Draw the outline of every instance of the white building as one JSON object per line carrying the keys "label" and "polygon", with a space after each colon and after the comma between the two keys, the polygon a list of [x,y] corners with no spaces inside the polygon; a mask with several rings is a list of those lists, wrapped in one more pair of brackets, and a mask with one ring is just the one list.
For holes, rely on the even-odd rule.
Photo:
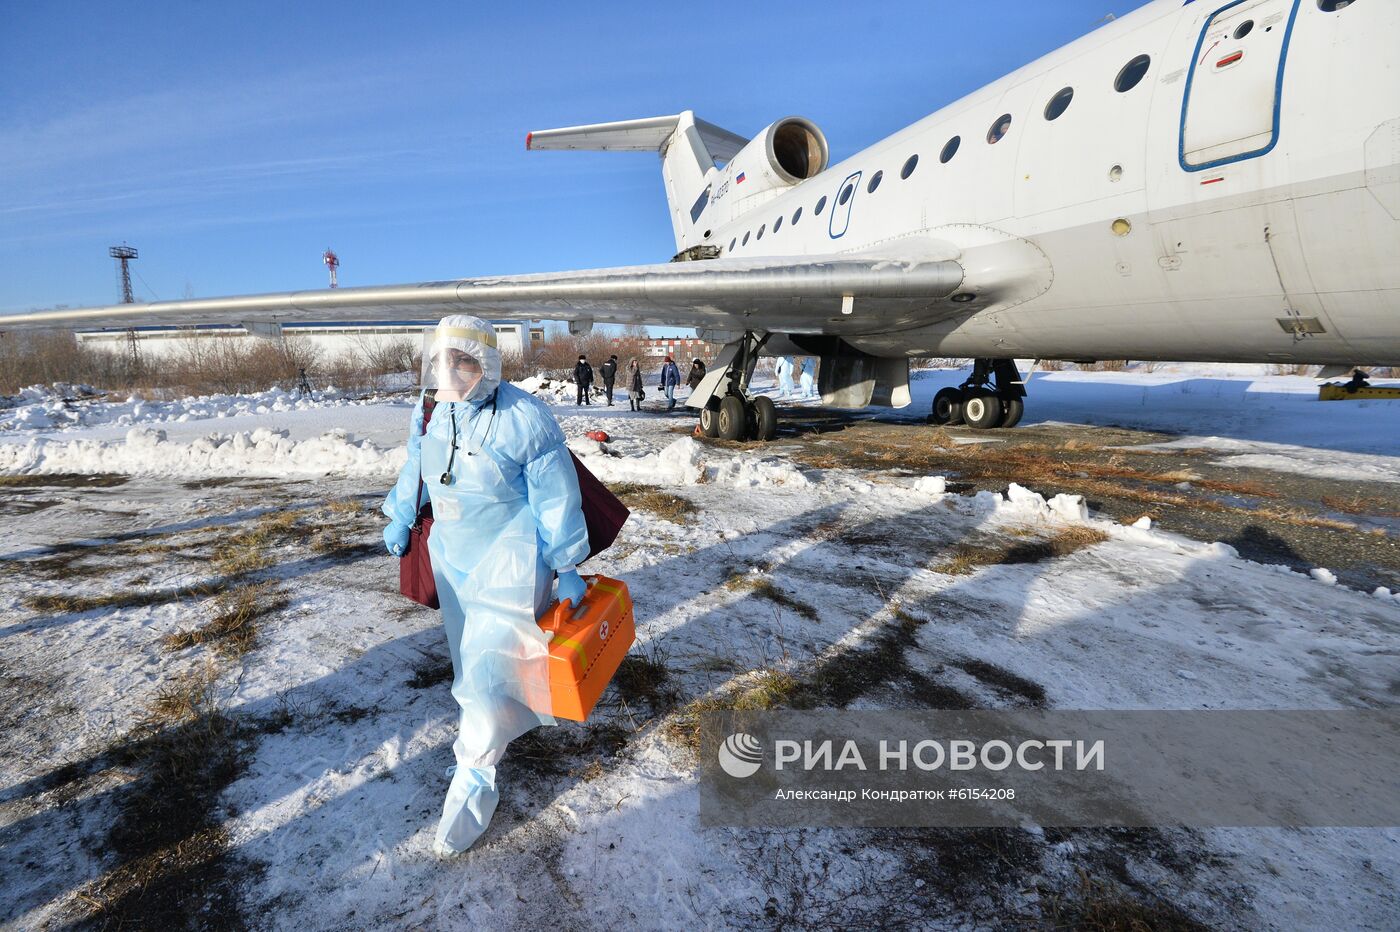
{"label": "white building", "polygon": [[[436,325],[436,320],[416,321],[332,322],[287,323],[282,325],[283,335],[307,341],[321,351],[322,358],[329,359],[351,352],[358,353],[371,352],[397,341],[408,340],[419,347],[425,329]],[[135,330],[139,355],[144,359],[158,359],[175,351],[189,339],[230,339],[242,341],[267,338],[254,336],[241,325],[207,325],[187,328],[144,327]],[[526,338],[536,343],[543,339],[543,328],[527,328],[523,322],[497,321],[493,323],[502,355],[521,354]],[[122,353],[129,351],[129,331],[116,329],[77,332],[77,339],[84,344]]]}

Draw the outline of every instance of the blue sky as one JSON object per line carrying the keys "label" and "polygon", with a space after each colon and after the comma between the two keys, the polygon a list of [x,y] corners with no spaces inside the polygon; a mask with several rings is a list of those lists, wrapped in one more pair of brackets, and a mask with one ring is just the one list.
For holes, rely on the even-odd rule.
{"label": "blue sky", "polygon": [[822,127],[838,160],[1138,5],[1140,0],[1006,0],[838,3],[795,4],[421,3],[394,8],[384,3],[9,3],[0,32],[0,311],[111,303],[119,298],[110,245],[126,241],[139,248],[137,300],[325,287],[320,255],[329,245],[341,255],[343,286],[664,261],[674,251],[657,159],[645,153],[526,153],[526,130],[695,110],[697,115],[748,137],[781,115],[802,114]]}

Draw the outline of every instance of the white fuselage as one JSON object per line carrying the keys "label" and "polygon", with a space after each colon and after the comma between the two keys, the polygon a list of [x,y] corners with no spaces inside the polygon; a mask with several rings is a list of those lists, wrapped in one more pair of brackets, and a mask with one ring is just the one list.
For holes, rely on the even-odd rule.
{"label": "white fuselage", "polygon": [[[862,323],[859,306],[848,322],[814,322],[810,332],[839,330],[850,343],[873,355],[1158,359],[1400,365],[1400,2],[1358,0],[1334,12],[1324,0],[1157,0],[793,187],[745,196],[740,159],[717,171],[709,241],[734,258],[888,253],[917,259],[957,255],[975,284],[981,248],[999,242],[985,263],[1026,262],[1025,286],[950,318]],[[1140,83],[1121,93],[1114,84],[1132,59],[1151,57]],[[1068,106],[1052,120],[1046,109],[1066,87],[1074,91]],[[1003,137],[991,144],[989,133],[1005,114],[1012,120]],[[939,157],[955,135],[961,142],[946,164]],[[919,158],[906,179],[900,176],[912,155]]]}

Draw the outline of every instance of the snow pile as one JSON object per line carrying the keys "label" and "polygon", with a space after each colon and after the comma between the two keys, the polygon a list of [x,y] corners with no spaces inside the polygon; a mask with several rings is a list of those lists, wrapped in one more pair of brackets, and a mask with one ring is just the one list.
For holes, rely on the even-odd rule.
{"label": "snow pile", "polygon": [[925,476],[916,480],[913,487],[915,491],[933,496],[940,496],[947,493],[947,479],[942,476]]}
{"label": "snow pile", "polygon": [[15,396],[0,396],[0,409],[11,408],[26,405],[47,402],[59,402],[97,396],[103,394],[90,385],[58,382],[45,385],[36,384],[21,389]]}
{"label": "snow pile", "polygon": [[706,479],[706,472],[703,462],[704,447],[689,437],[676,440],[659,452],[635,457],[624,457],[611,454],[605,445],[583,438],[569,441],[570,447],[596,476],[607,482],[640,482],[654,484],[694,485]]}
{"label": "snow pile", "polygon": [[577,386],[573,383],[537,375],[511,383],[548,404],[573,404],[577,399]]}
{"label": "snow pile", "polygon": [[349,398],[343,392],[330,388],[305,395],[296,391],[288,392],[277,388],[253,394],[220,394],[192,397],[170,401],[148,401],[134,394],[121,402],[85,400],[78,396],[94,394],[91,388],[56,383],[52,386],[34,386],[21,392],[15,405],[0,415],[0,431],[43,431],[70,430],[95,426],[129,427],[149,423],[189,422],[193,420],[267,414],[326,407],[337,407],[367,402]]}
{"label": "snow pile", "polygon": [[1059,493],[1048,501],[1042,496],[1013,482],[1006,493],[1006,500],[1009,505],[1023,512],[1029,512],[1042,520],[1057,518],[1061,520],[1083,522],[1089,519],[1088,508],[1082,496]]}
{"label": "snow pile", "polygon": [[401,468],[407,451],[403,447],[386,450],[368,441],[359,441],[342,428],[328,431],[318,437],[299,441],[290,439],[287,431],[264,428],[230,434],[210,433],[187,444],[168,441],[166,432],[148,427],[133,427],[121,442],[79,440],[68,442],[37,438],[26,444],[0,444],[0,472],[75,473],[117,473],[139,475],[194,475],[251,476],[314,475],[324,474],[371,475],[393,474]]}
{"label": "snow pile", "polygon": [[792,488],[805,488],[811,485],[807,477],[789,462],[775,457],[762,457],[750,454],[742,454],[716,468],[711,481],[744,489],[763,486],[784,486]]}

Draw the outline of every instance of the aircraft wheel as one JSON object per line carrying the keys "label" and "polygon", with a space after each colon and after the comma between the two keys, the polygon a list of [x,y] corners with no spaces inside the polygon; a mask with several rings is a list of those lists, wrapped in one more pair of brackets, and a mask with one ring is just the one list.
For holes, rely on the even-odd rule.
{"label": "aircraft wheel", "polygon": [[1013,428],[1019,423],[1024,413],[1024,399],[1020,398],[1002,399],[1002,417],[1000,426],[1005,429]]}
{"label": "aircraft wheel", "polygon": [[963,410],[964,396],[962,390],[954,387],[949,387],[941,390],[935,396],[929,418],[929,423],[939,426],[955,426],[963,422]]}
{"label": "aircraft wheel", "polygon": [[756,439],[764,442],[773,440],[776,436],[777,426],[777,417],[776,408],[771,398],[764,396],[759,396],[754,399],[752,404],[756,431]]}
{"label": "aircraft wheel", "polygon": [[713,438],[719,436],[720,432],[719,423],[719,405],[717,400],[712,399],[705,408],[701,409],[699,421],[702,434],[707,437]]}
{"label": "aircraft wheel", "polygon": [[995,429],[1002,421],[1002,402],[993,392],[983,389],[975,389],[969,393],[962,407],[963,419],[967,426],[980,430]]}
{"label": "aircraft wheel", "polygon": [[733,395],[722,398],[717,416],[718,436],[726,440],[737,441],[743,439],[746,432],[747,420],[747,414],[743,400]]}

